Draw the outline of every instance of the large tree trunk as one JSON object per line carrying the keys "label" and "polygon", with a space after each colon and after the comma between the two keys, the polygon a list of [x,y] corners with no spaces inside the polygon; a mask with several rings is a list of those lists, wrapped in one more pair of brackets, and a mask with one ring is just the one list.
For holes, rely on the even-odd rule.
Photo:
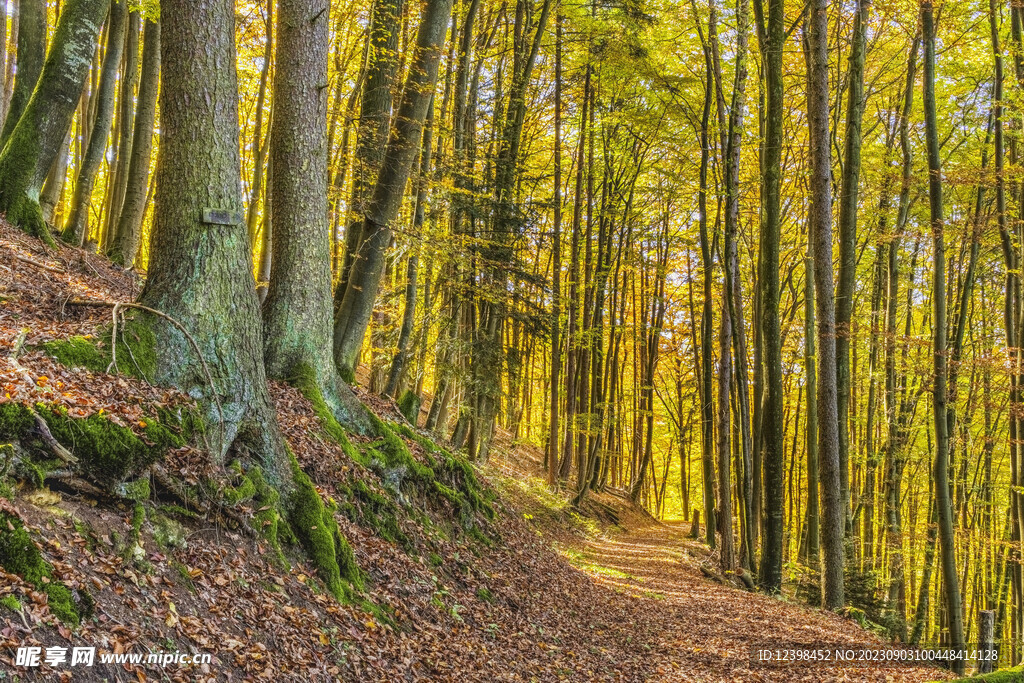
{"label": "large tree trunk", "polygon": [[8,221],[48,241],[52,240],[37,200],[45,179],[57,156],[69,129],[90,67],[100,26],[111,0],[68,0],[62,11],[43,70],[33,94],[0,154],[0,211],[5,213]]}
{"label": "large tree trunk", "polygon": [[280,445],[266,389],[258,308],[251,277],[251,256],[240,214],[241,209],[233,3],[229,0],[165,0],[163,9],[161,116],[164,135],[156,181],[155,215],[148,278],[139,301],[178,320],[193,336],[213,376],[213,386],[209,386],[199,359],[182,333],[168,322],[156,317],[149,323],[156,334],[157,382],[175,385],[205,398],[209,407],[219,400],[223,415],[212,411],[211,418],[222,425],[221,458],[238,436],[245,436],[278,480],[287,478],[288,466],[278,461]]}
{"label": "large tree trunk", "polygon": [[138,253],[142,226],[148,192],[155,119],[160,73],[160,22],[146,19],[143,39],[142,70],[136,109],[135,124],[124,199],[109,256],[114,262],[132,268]]}
{"label": "large tree trunk", "polygon": [[[935,31],[931,0],[922,0],[921,11],[925,51],[923,67],[923,98],[928,159],[930,214],[933,243],[933,367],[934,371],[933,392],[933,404],[936,444],[933,473],[940,543],[940,556],[946,609],[949,621],[950,645],[959,650],[964,647],[962,609],[955,553],[955,541],[948,475],[949,464],[948,459],[949,437],[947,430],[947,347],[944,225],[940,152],[936,118],[934,85],[935,75]],[[964,671],[964,661],[958,658],[953,661],[953,670],[961,676]]]}
{"label": "large tree trunk", "polygon": [[363,215],[363,238],[350,268],[348,283],[340,300],[336,300],[334,323],[334,360],[345,379],[352,379],[358,355],[370,319],[384,269],[385,253],[390,243],[392,232],[391,225],[399,212],[405,189],[419,146],[422,127],[436,82],[440,57],[451,10],[451,0],[431,0],[426,7],[419,31],[416,48],[397,118],[371,199]]}
{"label": "large tree trunk", "polygon": [[127,12],[125,0],[112,0],[107,31],[107,43],[101,70],[100,83],[96,94],[97,108],[88,146],[76,179],[74,196],[70,213],[63,231],[63,238],[77,245],[85,244],[89,236],[89,219],[95,178],[106,152],[108,136],[114,116],[116,83],[122,55]]}
{"label": "large tree trunk", "polygon": [[351,561],[351,551],[308,477],[302,472],[281,437],[266,385],[259,308],[253,283],[251,250],[242,216],[241,180],[233,0],[164,0],[161,7],[163,20],[161,115],[163,138],[157,181],[156,210],[149,274],[140,302],[175,319],[192,336],[189,341],[178,327],[162,317],[145,314],[130,324],[147,327],[155,334],[156,382],[173,385],[202,399],[220,438],[213,460],[221,463],[230,455],[241,458],[243,466],[261,466],[268,482],[279,490],[292,529],[307,548],[329,590],[339,598],[350,591],[346,580],[358,584],[359,576]]}
{"label": "large tree trunk", "polygon": [[16,72],[8,110],[0,136],[0,146],[6,144],[32,96],[46,61],[47,17],[47,0],[21,0],[18,10],[17,31]]}
{"label": "large tree trunk", "polygon": [[272,254],[269,286],[263,312],[264,360],[268,377],[292,381],[312,381],[340,423],[358,432],[369,433],[373,424],[349,388],[340,381],[331,359],[331,259],[327,195],[326,90],[320,86],[327,80],[328,14],[319,11],[321,0],[279,0],[276,71],[274,82],[274,114],[270,138],[273,169],[270,188],[273,199]]}
{"label": "large tree trunk", "polygon": [[823,605],[830,610],[840,610],[844,605],[843,548],[844,524],[843,501],[840,489],[840,473],[836,392],[836,331],[832,263],[831,172],[829,126],[828,48],[827,41],[827,0],[815,0],[811,6],[807,40],[809,56],[808,95],[808,111],[811,169],[809,188],[812,199],[809,217],[812,237],[816,298],[818,359],[817,395],[818,449],[821,489],[823,568]]}

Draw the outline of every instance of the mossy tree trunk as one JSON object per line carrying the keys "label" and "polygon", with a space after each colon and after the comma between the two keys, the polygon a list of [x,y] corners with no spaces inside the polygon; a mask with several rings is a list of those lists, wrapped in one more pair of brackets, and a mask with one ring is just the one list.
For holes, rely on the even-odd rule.
{"label": "mossy tree trunk", "polygon": [[[137,318],[130,324],[147,326],[155,333],[156,382],[180,387],[203,402],[220,438],[219,449],[210,456],[222,465],[230,453],[261,474],[278,491],[289,522],[332,593],[340,598],[361,581],[350,550],[331,514],[283,441],[267,389],[258,301],[253,283],[251,250],[242,215],[236,63],[233,0],[163,0],[161,54],[163,84],[160,101],[163,138],[157,182],[155,222],[148,279],[139,301],[174,318],[190,332],[190,341],[170,322],[154,315]],[[198,346],[202,359],[193,351],[192,341]],[[209,368],[213,386],[205,377]]]}
{"label": "mossy tree trunk", "polygon": [[111,0],[68,0],[61,13],[49,52],[36,88],[23,113],[0,154],[0,211],[5,212],[8,220],[30,233],[52,241],[38,201],[43,183],[59,152],[72,121],[91,63],[100,27]]}
{"label": "mossy tree trunk", "polygon": [[26,108],[42,72],[46,57],[47,19],[47,0],[21,0],[18,12],[18,24],[16,62],[17,68],[8,111],[0,136],[0,146],[6,143]]}
{"label": "mossy tree trunk", "polygon": [[371,199],[363,216],[363,236],[349,272],[349,285],[336,303],[334,330],[334,359],[344,378],[349,379],[354,372],[357,357],[370,319],[384,269],[385,253],[390,243],[392,232],[391,224],[398,215],[407,182],[419,150],[422,127],[437,79],[438,67],[451,11],[452,0],[430,0],[425,9],[401,104]]}
{"label": "mossy tree trunk", "polygon": [[142,70],[137,101],[132,144],[123,201],[113,241],[108,256],[115,262],[127,267],[133,266],[138,252],[143,218],[147,200],[156,108],[160,73],[160,23],[147,18],[143,32]]}
{"label": "mossy tree trunk", "polygon": [[319,13],[321,0],[280,0],[278,10],[276,69],[273,97],[275,109],[270,138],[274,172],[269,184],[273,208],[272,258],[268,292],[263,311],[264,333],[264,358],[268,376],[288,380],[298,379],[297,374],[312,373],[312,378],[334,416],[346,427],[368,434],[373,426],[358,400],[338,376],[331,355],[331,255],[328,213],[327,178],[326,93],[329,34],[327,13]]}
{"label": "mossy tree trunk", "polygon": [[[186,338],[169,322],[156,318],[147,321],[156,332],[157,382],[179,386],[213,405],[218,396],[224,415],[209,410],[213,419],[224,423],[220,457],[238,436],[260,435],[253,445],[260,456],[275,457],[281,444],[274,425],[265,384],[258,306],[251,278],[251,256],[243,224],[237,219],[241,206],[233,12],[231,0],[164,0],[163,9],[165,38],[161,43],[164,82],[160,100],[163,129],[162,161],[156,177],[156,210],[148,278],[139,301],[171,316],[191,332],[213,376],[213,388],[208,385],[202,364]],[[278,466],[271,468],[283,479],[288,469]]]}
{"label": "mossy tree trunk", "polygon": [[95,178],[106,152],[108,137],[112,124],[116,100],[115,95],[117,79],[123,51],[127,12],[125,0],[114,0],[111,5],[107,30],[107,43],[101,70],[100,82],[96,93],[97,103],[96,113],[87,149],[77,176],[71,210],[62,234],[65,240],[78,245],[84,244],[88,237],[90,212]]}

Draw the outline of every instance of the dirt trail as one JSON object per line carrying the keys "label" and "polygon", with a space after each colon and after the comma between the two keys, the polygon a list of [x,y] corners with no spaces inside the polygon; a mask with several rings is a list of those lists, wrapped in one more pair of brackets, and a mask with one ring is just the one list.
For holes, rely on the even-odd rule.
{"label": "dirt trail", "polygon": [[567,552],[575,564],[630,602],[638,618],[654,625],[655,644],[651,644],[650,656],[656,661],[651,681],[931,681],[950,677],[943,670],[930,666],[886,665],[861,666],[818,662],[787,665],[751,665],[751,647],[792,643],[830,643],[884,649],[894,646],[870,635],[848,619],[789,602],[720,585],[703,577],[699,570],[700,559],[707,556],[706,546],[686,538],[686,530],[680,525],[652,525],[645,528],[571,544]]}

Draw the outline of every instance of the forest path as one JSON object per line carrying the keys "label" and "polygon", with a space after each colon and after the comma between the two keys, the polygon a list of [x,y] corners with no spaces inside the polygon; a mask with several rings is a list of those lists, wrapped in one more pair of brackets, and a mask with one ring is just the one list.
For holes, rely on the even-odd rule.
{"label": "forest path", "polygon": [[687,538],[688,524],[651,525],[643,528],[607,534],[561,547],[572,563],[632,604],[630,611],[654,627],[655,643],[648,643],[656,672],[649,681],[932,681],[950,677],[944,670],[929,666],[878,665],[866,666],[817,662],[782,666],[750,665],[751,647],[782,647],[787,643],[829,643],[883,649],[892,645],[866,632],[851,620],[791,602],[717,584],[701,576],[699,565],[709,552],[703,544]]}

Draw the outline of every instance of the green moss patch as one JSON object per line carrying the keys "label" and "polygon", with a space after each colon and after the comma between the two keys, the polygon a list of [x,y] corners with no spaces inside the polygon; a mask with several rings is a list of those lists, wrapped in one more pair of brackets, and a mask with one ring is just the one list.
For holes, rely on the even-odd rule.
{"label": "green moss patch", "polygon": [[16,574],[49,596],[48,602],[51,612],[62,621],[76,627],[80,622],[80,615],[68,588],[54,579],[52,566],[43,559],[39,550],[18,517],[5,511],[0,511],[0,564],[6,571]]}
{"label": "green moss patch", "polygon": [[450,500],[452,491],[460,498],[458,505],[466,511],[480,513],[489,519],[494,519],[494,511],[472,465],[464,459],[439,446],[428,438],[422,436],[406,425],[392,424],[393,430],[421,446],[433,461],[432,467],[437,478],[441,482],[440,487],[434,487],[444,498]]}
{"label": "green moss patch", "polygon": [[353,590],[363,590],[363,576],[356,563],[354,554],[347,540],[341,533],[333,516],[333,509],[326,506],[308,476],[302,470],[293,454],[289,452],[295,488],[288,505],[288,520],[296,536],[300,541],[328,589],[337,599],[347,601],[351,599]]}
{"label": "green moss patch", "polygon": [[[83,367],[96,373],[105,372],[112,360],[111,347],[112,326],[106,326],[97,337],[74,336],[66,339],[59,339],[44,343],[39,347],[59,362],[70,367]],[[145,379],[153,378],[157,368],[155,348],[156,339],[151,327],[130,321],[118,330],[117,347],[117,371]]]}
{"label": "green moss patch", "polygon": [[957,679],[945,683],[965,683],[969,682],[1000,683],[1020,683],[1024,682],[1024,666],[1012,667],[1014,668],[1005,669],[982,675]]}
{"label": "green moss patch", "polygon": [[16,440],[24,436],[34,425],[34,418],[27,407],[15,402],[9,401],[0,404],[0,439],[7,440]]}
{"label": "green moss patch", "polygon": [[339,505],[339,510],[351,521],[365,527],[373,529],[382,539],[399,545],[408,551],[412,549],[412,542],[402,530],[398,520],[401,511],[392,499],[373,490],[361,479],[352,477],[348,482],[337,484],[336,489],[338,494],[344,498]]}
{"label": "green moss patch", "polygon": [[139,473],[162,457],[167,450],[184,446],[190,429],[168,411],[163,411],[163,418],[173,424],[161,423],[158,418],[145,418],[143,432],[145,438],[141,438],[130,429],[116,424],[107,417],[99,414],[80,419],[72,418],[61,408],[40,407],[37,412],[47,423],[54,437],[73,452],[79,460],[79,467],[98,481],[121,482],[133,475]]}
{"label": "green moss patch", "polygon": [[281,548],[281,542],[294,541],[286,524],[281,524],[280,493],[267,482],[262,470],[256,465],[245,472],[240,463],[235,462],[229,468],[236,474],[239,484],[224,487],[221,491],[221,496],[228,505],[235,506],[250,503],[257,509],[254,515],[257,531],[267,540],[282,565],[288,566]]}
{"label": "green moss patch", "polygon": [[421,403],[420,397],[414,392],[410,390],[406,390],[397,401],[397,406],[404,417],[413,425],[417,424]]}
{"label": "green moss patch", "polygon": [[1,606],[13,612],[18,612],[23,608],[21,603],[14,595],[7,595],[0,599],[0,606]]}

